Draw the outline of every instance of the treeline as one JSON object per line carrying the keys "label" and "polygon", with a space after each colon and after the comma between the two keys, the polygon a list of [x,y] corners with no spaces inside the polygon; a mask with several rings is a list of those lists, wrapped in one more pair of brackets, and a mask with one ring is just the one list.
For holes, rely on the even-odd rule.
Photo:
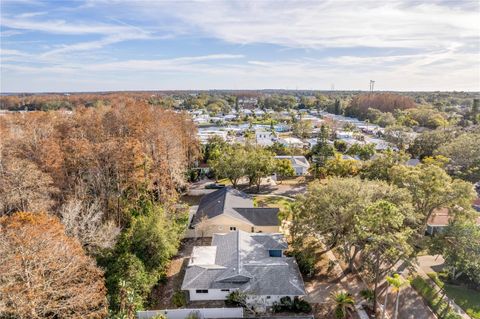
{"label": "treeline", "polygon": [[[64,225],[59,228],[81,245],[85,254],[96,259],[105,275],[101,280],[107,288],[112,315],[127,316],[147,304],[150,291],[162,277],[169,259],[175,254],[187,222],[187,211],[176,205],[177,194],[185,185],[185,171],[196,160],[199,151],[194,124],[183,114],[157,108],[131,98],[119,99],[112,106],[78,107],[72,112],[33,112],[0,116],[0,214],[5,225],[19,218],[17,212],[26,211],[34,213],[47,212]],[[18,258],[15,238],[22,238],[30,222],[40,223],[27,215],[18,226],[16,233],[4,239],[8,244],[0,248],[0,254],[14,254],[13,259]],[[32,313],[46,313],[37,309],[48,294],[40,290],[33,293]],[[26,287],[27,283],[15,276],[14,270],[4,273],[6,279],[19,287]],[[18,309],[12,304],[0,304],[0,317],[5,313],[15,314]],[[60,256],[54,262],[64,267],[71,267],[67,260]],[[5,292],[4,282],[0,280],[0,295]],[[36,244],[34,240],[29,244],[34,254]],[[1,263],[2,270],[14,265]],[[54,273],[58,268],[46,269]]]}

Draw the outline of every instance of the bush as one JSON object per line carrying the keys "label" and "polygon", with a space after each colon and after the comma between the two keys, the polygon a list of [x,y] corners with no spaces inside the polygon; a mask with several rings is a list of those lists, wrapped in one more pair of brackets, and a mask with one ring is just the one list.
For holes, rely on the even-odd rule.
{"label": "bush", "polygon": [[186,304],[186,297],[183,291],[176,291],[173,295],[172,301],[175,306],[178,307],[184,307]]}
{"label": "bush", "polygon": [[307,248],[304,250],[300,251],[296,250],[291,253],[292,256],[295,257],[300,271],[304,276],[309,277],[313,276],[315,271],[315,255],[312,249]]}
{"label": "bush", "polygon": [[306,301],[297,297],[294,298],[293,307],[293,311],[296,312],[308,313],[312,311],[312,308],[310,304]]}
{"label": "bush", "polygon": [[225,303],[227,304],[227,306],[237,307],[239,306],[244,307],[246,304],[246,294],[238,290],[235,290],[228,295],[226,301],[225,299]]}
{"label": "bush", "polygon": [[293,301],[290,297],[286,296],[281,298],[279,303],[274,303],[273,307],[273,311],[276,312],[288,312],[303,313],[307,313],[311,312],[312,308],[310,304],[304,300],[300,299],[296,296]]}

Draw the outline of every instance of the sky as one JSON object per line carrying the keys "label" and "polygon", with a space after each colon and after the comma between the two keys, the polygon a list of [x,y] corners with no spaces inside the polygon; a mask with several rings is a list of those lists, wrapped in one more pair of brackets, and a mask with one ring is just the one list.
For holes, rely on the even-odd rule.
{"label": "sky", "polygon": [[480,1],[357,0],[305,1],[258,0],[200,1],[93,0],[79,1],[1,0],[0,25],[0,92],[61,92],[126,90],[255,89],[369,90],[369,80],[375,80],[375,90],[418,91],[480,91]]}

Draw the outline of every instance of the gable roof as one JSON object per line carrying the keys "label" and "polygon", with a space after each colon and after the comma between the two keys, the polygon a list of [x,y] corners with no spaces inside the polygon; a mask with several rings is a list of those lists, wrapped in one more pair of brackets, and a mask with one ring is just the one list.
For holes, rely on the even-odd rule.
{"label": "gable roof", "polygon": [[305,295],[304,284],[295,259],[291,257],[270,257],[269,250],[276,249],[287,249],[287,244],[282,234],[248,233],[239,231],[223,234],[213,234],[212,245],[216,247],[215,265],[191,265],[187,268],[181,289],[239,289],[249,294],[260,295]]}
{"label": "gable roof", "polygon": [[279,208],[255,208],[251,197],[245,193],[230,187],[225,187],[204,196],[201,200],[198,208],[191,225],[197,224],[204,215],[209,219],[224,214],[237,219],[254,226],[278,226],[279,224],[278,216]]}
{"label": "gable roof", "polygon": [[281,224],[278,217],[279,208],[235,208],[233,209],[255,226],[276,226]]}

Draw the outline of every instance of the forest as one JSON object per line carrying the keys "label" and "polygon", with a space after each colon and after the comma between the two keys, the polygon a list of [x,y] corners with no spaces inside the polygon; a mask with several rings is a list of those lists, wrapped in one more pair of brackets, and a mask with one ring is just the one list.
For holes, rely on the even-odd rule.
{"label": "forest", "polygon": [[[162,279],[168,261],[176,252],[186,226],[188,214],[185,208],[177,204],[178,194],[185,188],[185,172],[199,156],[195,125],[185,115],[146,104],[133,97],[117,96],[108,103],[94,107],[79,104],[73,112],[68,110],[8,114],[0,117],[0,253],[0,270],[2,274],[0,294],[0,313],[8,318],[104,318],[110,314],[111,318],[130,318],[135,310],[147,306],[151,289]],[[44,276],[46,271],[59,276]],[[30,293],[27,301],[23,298],[26,291]],[[22,274],[29,273],[28,281]],[[71,276],[72,280],[65,280],[65,276]]]}

